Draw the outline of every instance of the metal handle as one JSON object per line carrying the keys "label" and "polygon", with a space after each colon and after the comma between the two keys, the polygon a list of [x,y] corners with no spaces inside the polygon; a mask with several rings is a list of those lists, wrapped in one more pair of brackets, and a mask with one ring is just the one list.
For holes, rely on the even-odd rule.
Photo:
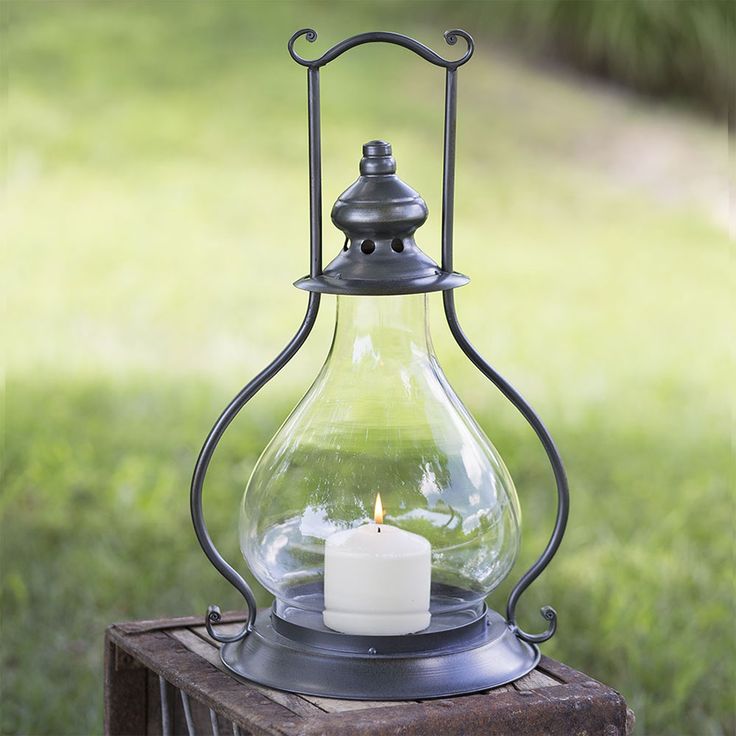
{"label": "metal handle", "polygon": [[192,520],[198,541],[208,559],[221,575],[237,589],[244,598],[247,608],[247,620],[240,631],[230,636],[218,634],[212,626],[221,621],[220,608],[214,605],[209,607],[206,618],[207,631],[212,638],[223,643],[238,641],[249,634],[255,621],[257,604],[253,592],[245,580],[232,566],[228,564],[216,549],[208,532],[204,519],[202,505],[203,484],[209,464],[220,439],[231,422],[250,399],[287,364],[304,343],[316,321],[321,296],[316,293],[310,293],[306,314],[296,334],[276,358],[240,391],[222,413],[211,430],[200,452],[194,471],[191,487],[190,500]]}
{"label": "metal handle", "polygon": [[474,41],[466,31],[459,29],[446,30],[443,37],[448,45],[456,45],[458,37],[464,39],[467,45],[466,53],[457,60],[448,60],[414,39],[398,33],[377,31],[360,34],[343,40],[315,59],[306,59],[294,51],[294,42],[303,36],[311,43],[319,37],[315,29],[305,28],[295,32],[288,41],[288,51],[292,58],[301,65],[307,67],[308,91],[310,213],[311,276],[321,273],[322,238],[320,88],[320,69],[352,48],[369,43],[388,43],[406,48],[431,63],[446,69],[446,93],[444,143],[444,157],[442,231],[443,255],[449,249],[451,259],[454,199],[454,162],[456,107],[456,70],[472,57],[474,50]]}
{"label": "metal handle", "polygon": [[380,42],[398,45],[410,50],[432,64],[449,69],[454,69],[466,63],[472,56],[474,49],[474,43],[472,37],[465,31],[458,29],[447,30],[443,35],[448,45],[455,45],[459,36],[467,42],[467,50],[461,58],[456,60],[448,60],[441,56],[425,45],[407,36],[398,33],[375,31],[356,35],[346,39],[333,46],[321,56],[315,59],[306,59],[294,51],[294,42],[303,35],[311,43],[317,39],[318,35],[314,29],[304,28],[294,33],[288,42],[288,49],[291,56],[297,63],[310,68],[318,68],[324,66],[352,48],[363,44]]}

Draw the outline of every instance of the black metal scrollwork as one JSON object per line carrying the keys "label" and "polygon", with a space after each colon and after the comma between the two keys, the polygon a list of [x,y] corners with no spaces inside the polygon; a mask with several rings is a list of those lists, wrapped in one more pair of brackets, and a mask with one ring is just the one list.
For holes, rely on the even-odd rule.
{"label": "black metal scrollwork", "polygon": [[315,59],[307,59],[299,55],[294,49],[294,42],[303,35],[310,44],[317,39],[318,35],[314,29],[306,28],[295,32],[288,42],[289,53],[296,62],[306,67],[317,68],[324,66],[354,47],[365,44],[379,42],[394,44],[409,49],[430,63],[448,69],[455,69],[464,64],[471,58],[474,50],[474,43],[472,37],[465,31],[458,29],[447,30],[443,35],[448,45],[455,45],[458,38],[462,38],[466,41],[467,49],[464,55],[459,59],[453,60],[446,59],[425,45],[407,36],[391,32],[370,32],[357,35],[344,40],[329,49],[321,56]]}

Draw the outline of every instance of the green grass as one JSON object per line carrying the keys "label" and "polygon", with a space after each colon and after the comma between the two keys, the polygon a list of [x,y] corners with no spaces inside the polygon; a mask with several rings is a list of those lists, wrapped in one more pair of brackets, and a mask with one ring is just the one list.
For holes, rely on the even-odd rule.
{"label": "green grass", "polygon": [[[307,269],[307,223],[304,73],[286,55],[285,41],[295,28],[315,25],[322,44],[379,25],[369,4],[4,3],[9,79],[6,231],[12,262],[4,272],[7,397],[2,513],[2,733],[91,734],[101,730],[101,660],[103,627],[114,620],[203,612],[209,603],[236,607],[238,600],[199,553],[188,519],[188,480],[199,445],[221,406],[288,341],[304,309],[304,294],[289,285]],[[561,630],[543,650],[619,688],[637,713],[639,734],[725,734],[734,732],[733,462],[729,443],[729,269],[729,239],[702,193],[725,166],[724,132],[710,122],[531,68],[480,42],[477,56],[461,73],[456,265],[474,278],[457,296],[467,331],[482,352],[520,388],[544,416],[568,463],[573,497],[570,529],[557,559],[520,604],[521,626],[540,630],[539,605],[555,605]],[[424,194],[432,213],[419,242],[438,253],[442,75],[398,49],[363,48],[323,73],[325,205],[355,178],[361,142],[379,136],[393,141],[402,177]],[[237,517],[240,494],[257,455],[319,369],[329,340],[332,304],[328,299],[314,336],[300,355],[235,423],[214,463],[205,505],[213,534],[229,560],[238,561]],[[552,483],[541,451],[520,419],[453,349],[434,297],[435,343],[448,376],[507,461],[519,489],[525,523],[520,572],[541,550],[551,525]],[[440,33],[402,15],[391,25],[440,48]],[[327,225],[326,253],[337,252],[342,238]],[[645,167],[654,150],[666,161],[654,174]],[[491,600],[500,607],[511,580]]]}
{"label": "green grass", "polygon": [[[535,53],[648,93],[698,104],[725,118],[733,102],[734,70],[736,63],[736,7],[728,0],[546,0],[495,0],[491,2],[476,0],[458,0],[450,6],[462,23],[472,22],[486,34],[524,46]],[[439,19],[447,15],[447,4],[438,2],[431,5]]]}

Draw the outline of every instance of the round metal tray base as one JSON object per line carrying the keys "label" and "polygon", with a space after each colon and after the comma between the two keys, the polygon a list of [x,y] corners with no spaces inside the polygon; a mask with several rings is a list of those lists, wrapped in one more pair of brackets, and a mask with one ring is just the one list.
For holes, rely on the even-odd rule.
{"label": "round metal tray base", "polygon": [[[356,637],[348,635],[336,635],[337,645],[324,646],[325,642],[306,641],[297,631],[294,637],[279,632],[289,633],[275,613],[267,610],[259,612],[254,629],[245,639],[224,645],[221,650],[222,661],[230,671],[241,678],[277,689],[316,696],[361,700],[408,700],[444,697],[483,690],[509,683],[525,675],[537,665],[540,655],[537,647],[517,639],[501,615],[491,610],[486,610],[476,626],[467,627],[467,637],[449,636],[446,644],[433,639],[431,647],[423,651],[391,651],[395,647],[387,646],[389,637]],[[338,646],[342,636],[345,646]]]}

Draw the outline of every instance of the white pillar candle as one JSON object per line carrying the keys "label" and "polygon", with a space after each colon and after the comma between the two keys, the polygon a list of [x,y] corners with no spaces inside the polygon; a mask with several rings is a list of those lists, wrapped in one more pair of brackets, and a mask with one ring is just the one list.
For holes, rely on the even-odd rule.
{"label": "white pillar candle", "polygon": [[342,633],[364,635],[400,635],[420,631],[428,627],[430,620],[431,546],[426,538],[383,523],[379,496],[376,503],[376,522],[333,534],[326,540],[324,582],[325,609],[322,617],[326,626]]}

